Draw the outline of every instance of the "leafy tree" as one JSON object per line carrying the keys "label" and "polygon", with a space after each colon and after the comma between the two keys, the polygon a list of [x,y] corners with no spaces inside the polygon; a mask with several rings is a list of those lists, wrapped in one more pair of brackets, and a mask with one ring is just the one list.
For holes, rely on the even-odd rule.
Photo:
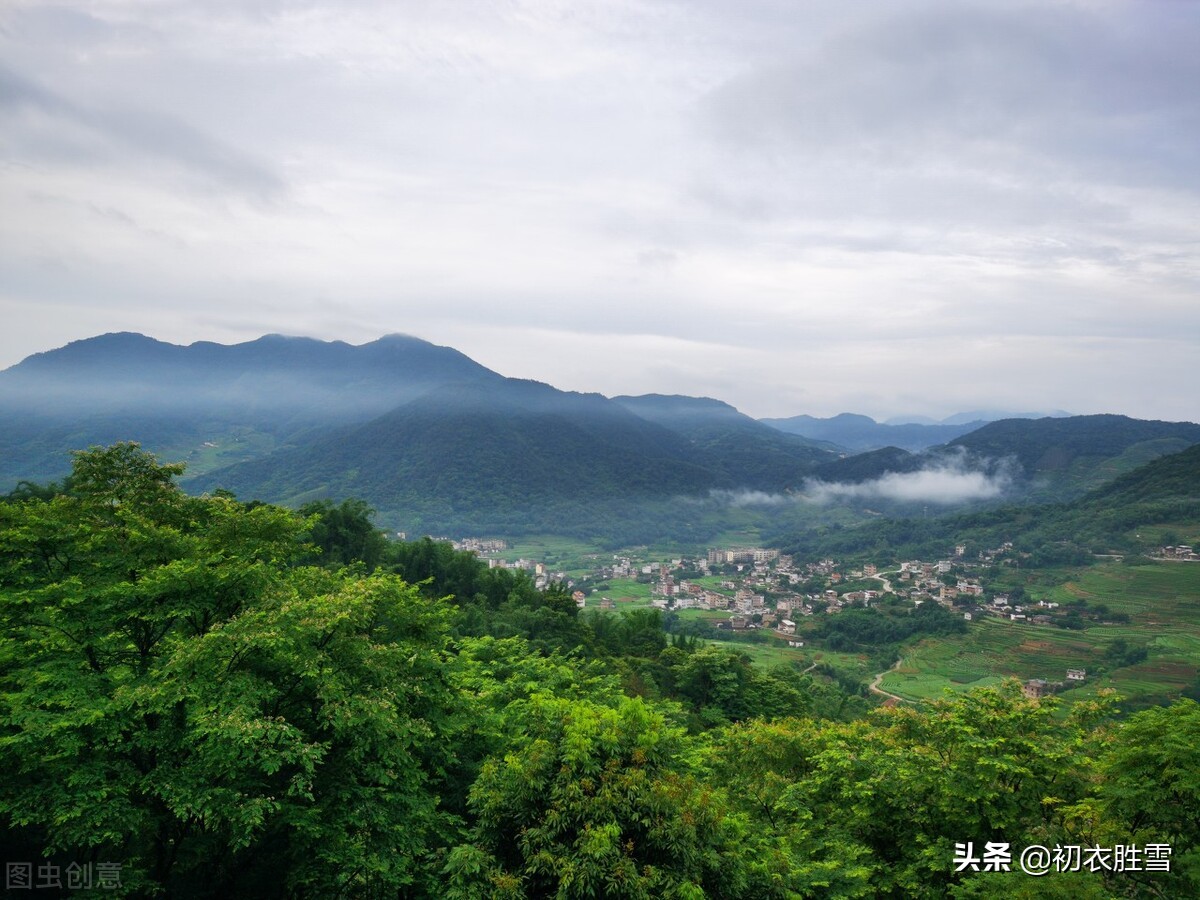
{"label": "leafy tree", "polygon": [[763,896],[764,885],[738,847],[745,836],[743,821],[724,812],[728,800],[680,767],[677,759],[688,750],[682,730],[668,725],[663,715],[638,699],[623,699],[614,708],[581,701],[533,698],[518,710],[525,729],[503,757],[489,760],[471,791],[471,806],[477,817],[473,841],[450,852],[445,869],[451,897],[514,896],[681,898]]}
{"label": "leafy tree", "polygon": [[1128,872],[1111,880],[1126,891],[1148,896],[1195,897],[1200,891],[1200,704],[1184,699],[1168,707],[1142,710],[1113,730],[1097,761],[1100,779],[1097,791],[1070,809],[1070,823],[1079,841],[1102,846],[1164,844],[1171,846],[1170,872]]}
{"label": "leafy tree", "polygon": [[241,506],[227,497],[187,498],[171,482],[182,467],[162,465],[131,443],[77,454],[70,493],[0,504],[0,762],[7,776],[0,788],[0,827],[9,843],[61,858],[121,860],[123,882],[132,893],[207,896],[220,893],[328,895],[431,888],[430,848],[453,823],[439,808],[436,795],[461,708],[443,667],[448,612],[431,606],[395,577],[366,579],[294,566],[304,522],[284,509]]}
{"label": "leafy tree", "polygon": [[358,499],[347,499],[335,506],[331,500],[314,501],[299,508],[301,515],[315,517],[309,539],[320,551],[320,563],[337,566],[361,561],[370,572],[379,564],[387,545],[386,539],[370,520],[374,512],[365,501]]}

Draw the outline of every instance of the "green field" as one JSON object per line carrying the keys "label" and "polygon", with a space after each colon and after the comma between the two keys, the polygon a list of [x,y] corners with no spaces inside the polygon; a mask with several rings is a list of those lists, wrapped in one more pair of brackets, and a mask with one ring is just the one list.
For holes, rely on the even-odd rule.
{"label": "green field", "polygon": [[[1084,668],[1089,676],[1087,683],[1062,694],[1065,701],[1094,696],[1102,688],[1113,688],[1133,706],[1166,702],[1195,680],[1200,666],[1200,564],[1166,563],[1132,567],[1112,563],[1084,570],[1076,579],[1035,594],[1036,598],[1064,602],[1079,598],[1131,616],[1129,624],[1096,624],[1080,632],[990,618],[972,622],[967,634],[926,640],[905,648],[900,666],[881,680],[881,689],[913,701],[941,696],[945,690],[961,690],[993,683],[1002,677],[1037,678],[1064,682],[1067,668]],[[1138,665],[1112,668],[1104,653],[1115,639],[1123,638],[1130,647],[1146,647],[1149,657]]]}
{"label": "green field", "polygon": [[545,563],[549,569],[575,576],[591,572],[612,559],[610,554],[603,553],[587,542],[565,537],[545,535],[523,537],[509,542],[509,548],[499,553],[490,555],[510,560],[525,558]]}
{"label": "green field", "polygon": [[158,456],[163,462],[184,462],[186,466],[185,474],[189,477],[207,473],[221,467],[263,456],[277,448],[274,436],[247,427],[230,431],[215,432],[197,445],[166,447]]}
{"label": "green field", "polygon": [[640,583],[632,578],[615,578],[606,582],[608,589],[603,591],[594,591],[586,600],[586,607],[599,607],[600,603],[605,599],[613,600],[617,609],[627,609],[651,606],[653,585]]}
{"label": "green field", "polygon": [[698,584],[706,589],[732,596],[735,591],[721,586],[722,582],[728,580],[725,576],[716,575],[712,576],[707,576],[691,579],[692,583]]}
{"label": "green field", "polygon": [[681,621],[702,620],[707,621],[714,624],[720,621],[726,621],[730,618],[731,614],[728,610],[710,610],[693,608],[680,610],[675,611]]}
{"label": "green field", "polygon": [[807,646],[798,648],[788,647],[782,640],[772,639],[771,643],[753,643],[736,639],[707,641],[712,645],[745,653],[756,666],[769,667],[781,664],[793,664],[804,670],[815,665],[827,665],[841,673],[863,682],[869,681],[873,675],[873,664],[866,654],[841,653]]}

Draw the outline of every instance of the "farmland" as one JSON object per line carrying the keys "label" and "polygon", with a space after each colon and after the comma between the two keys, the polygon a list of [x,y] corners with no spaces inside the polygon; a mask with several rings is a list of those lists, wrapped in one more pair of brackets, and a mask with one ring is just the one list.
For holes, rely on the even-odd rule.
{"label": "farmland", "polygon": [[[1167,701],[1196,680],[1200,661],[1200,565],[1162,562],[1134,567],[1113,563],[1087,569],[1075,578],[1034,597],[1066,604],[1073,602],[1085,609],[1107,608],[1110,612],[1129,614],[1130,622],[1118,624],[1097,623],[1078,631],[1014,622],[989,617],[972,623],[966,634],[925,640],[905,648],[898,668],[881,679],[881,689],[907,699],[921,700],[992,683],[1005,676],[1064,681],[1067,668],[1087,669],[1088,682],[1066,693],[1064,700],[1092,697],[1101,689],[1114,688],[1132,707]],[[1107,653],[1118,639],[1131,648],[1146,648],[1147,658],[1132,665],[1115,665]]]}

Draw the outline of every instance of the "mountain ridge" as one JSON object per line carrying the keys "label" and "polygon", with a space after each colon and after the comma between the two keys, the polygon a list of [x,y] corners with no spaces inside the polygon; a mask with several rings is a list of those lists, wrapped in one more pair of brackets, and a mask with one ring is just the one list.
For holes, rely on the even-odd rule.
{"label": "mountain ridge", "polygon": [[[894,444],[857,454],[828,442],[784,432],[715,398],[657,394],[619,396],[563,391],[540,381],[506,378],[455,350],[399,333],[360,345],[272,334],[231,346],[203,341],[180,347],[132,332],[115,332],[35,355],[0,373],[0,486],[62,477],[69,465],[69,450],[120,440],[136,440],[165,457],[187,461],[191,489],[231,488],[247,498],[296,503],[357,495],[393,517],[444,530],[473,527],[555,528],[565,519],[582,520],[602,506],[609,521],[647,516],[645,502],[661,502],[658,522],[720,517],[720,503],[775,503],[779,511],[811,481],[866,484],[865,490],[824,492],[828,496],[872,498],[871,481],[942,474],[1007,478],[1010,463],[1021,471],[1003,498],[1059,499],[1081,493],[1155,458],[1200,441],[1200,424],[1150,422],[1117,416],[1000,420],[916,453]],[[842,426],[884,429],[867,416],[835,416]],[[677,497],[690,498],[691,507],[670,508]]]}

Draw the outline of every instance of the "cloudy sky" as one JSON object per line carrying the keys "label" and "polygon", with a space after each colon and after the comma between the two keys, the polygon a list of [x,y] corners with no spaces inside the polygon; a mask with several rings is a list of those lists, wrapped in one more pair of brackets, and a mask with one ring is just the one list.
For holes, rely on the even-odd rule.
{"label": "cloudy sky", "polygon": [[0,365],[103,331],[134,330],[177,343],[248,340],[270,331],[363,342],[397,330],[455,347],[502,373],[605,394],[658,392],[716,396],[755,416],[917,413],[939,417],[964,409],[1056,409],[1200,421],[1200,2],[1157,2],[822,2],[818,0],[299,2],[288,0],[101,0],[74,2],[3,0],[0,15]]}

